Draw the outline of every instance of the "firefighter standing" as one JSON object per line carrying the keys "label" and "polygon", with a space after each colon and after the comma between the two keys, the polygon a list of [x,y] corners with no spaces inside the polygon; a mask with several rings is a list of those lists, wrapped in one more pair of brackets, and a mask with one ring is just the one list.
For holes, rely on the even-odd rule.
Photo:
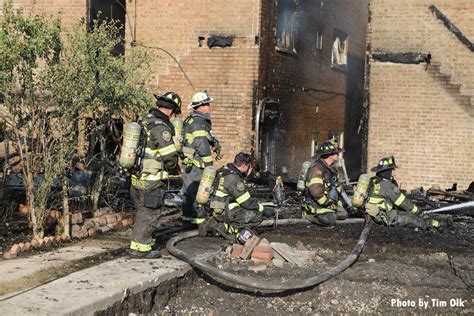
{"label": "firefighter standing", "polygon": [[188,109],[193,109],[192,113],[185,119],[183,127],[183,136],[184,140],[183,147],[183,153],[185,157],[183,161],[185,166],[183,173],[183,186],[182,190],[185,201],[183,207],[183,220],[191,222],[193,224],[201,224],[208,215],[201,209],[197,210],[195,204],[196,195],[203,171],[205,167],[213,165],[212,151],[217,152],[216,160],[221,159],[221,148],[217,139],[211,135],[212,125],[210,115],[210,104],[213,100],[204,92],[198,92],[193,96],[192,101],[188,106]]}
{"label": "firefighter standing", "polygon": [[135,257],[146,258],[161,258],[160,252],[155,247],[155,241],[151,234],[157,226],[165,192],[168,173],[175,170],[178,166],[178,154],[173,140],[174,128],[169,119],[174,115],[181,113],[181,99],[175,92],[168,92],[162,95],[155,95],[157,108],[150,109],[148,113],[142,121],[142,136],[141,147],[144,152],[139,167],[140,172],[131,176],[131,197],[136,208],[136,215],[133,228],[133,233],[130,248],[130,254]]}
{"label": "firefighter standing", "polygon": [[382,158],[377,165],[370,170],[376,173],[376,176],[372,177],[370,181],[368,193],[368,199],[366,205],[366,211],[374,220],[378,224],[389,226],[410,227],[426,230],[432,228],[439,230],[443,230],[446,225],[444,222],[433,219],[427,219],[420,217],[420,209],[409,200],[400,190],[395,180],[392,176],[393,169],[397,168],[394,157],[390,157]]}
{"label": "firefighter standing", "polygon": [[252,198],[244,183],[244,179],[250,175],[253,170],[255,163],[255,159],[250,153],[240,152],[234,157],[234,162],[226,165],[218,170],[214,181],[212,193],[210,197],[209,204],[212,211],[212,216],[208,219],[199,227],[200,235],[203,236],[217,234],[227,239],[243,243],[254,234],[251,229],[260,224],[264,216],[267,217],[274,215],[272,209],[263,207],[256,198]]}
{"label": "firefighter standing", "polygon": [[348,214],[339,198],[339,194],[341,189],[338,182],[338,176],[337,172],[332,166],[339,158],[339,153],[344,152],[344,149],[338,147],[336,142],[331,140],[327,140],[318,148],[317,155],[319,158],[308,170],[305,182],[305,201],[303,204],[303,208],[306,213],[306,219],[316,224],[324,226],[331,226],[335,225],[338,218],[340,220],[348,218]]}

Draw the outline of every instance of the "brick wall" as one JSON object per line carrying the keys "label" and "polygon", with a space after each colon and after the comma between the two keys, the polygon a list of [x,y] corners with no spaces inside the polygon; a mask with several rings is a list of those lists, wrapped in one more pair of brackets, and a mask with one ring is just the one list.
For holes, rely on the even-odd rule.
{"label": "brick wall", "polygon": [[[64,25],[69,26],[75,23],[79,22],[80,18],[85,17],[87,10],[87,4],[86,0],[17,0],[13,0],[13,5],[14,9],[23,9],[25,13],[34,12],[43,13],[47,15],[57,16],[59,15]],[[3,4],[5,0],[1,0],[0,3],[0,15],[3,9]]]}
{"label": "brick wall", "polygon": [[[259,32],[259,0],[228,1],[222,0],[171,1],[139,0],[136,7],[136,26],[137,42],[147,46],[164,48],[177,58],[197,91],[207,90],[208,94],[215,99],[211,107],[214,135],[219,138],[224,151],[224,159],[217,164],[219,165],[232,160],[237,152],[251,149],[253,136],[252,125],[252,112],[254,83],[257,79],[259,46],[255,44],[255,37]],[[186,79],[176,63],[164,52],[154,49],[145,49],[152,57],[150,70],[152,74],[150,85],[153,90],[162,92],[173,90],[179,93],[183,100],[183,104],[187,105],[195,91]],[[223,48],[207,48],[207,38],[211,35],[236,36],[232,46]],[[135,28],[135,1],[127,1],[128,17],[127,26],[131,23]],[[204,38],[201,48],[198,40],[199,36]],[[127,32],[127,41],[131,40],[131,32]],[[184,108],[182,118],[189,112]]]}
{"label": "brick wall", "polygon": [[[153,91],[162,92],[173,90],[179,93],[183,100],[184,108],[182,118],[189,112],[186,107],[195,92],[205,90],[215,100],[212,106],[213,132],[220,139],[224,152],[224,159],[218,165],[231,161],[237,152],[244,150],[250,151],[253,144],[252,115],[254,100],[254,88],[258,76],[259,48],[254,39],[259,34],[260,0],[243,0],[235,2],[220,0],[211,1],[207,0],[184,1],[126,0],[127,12],[125,30],[127,43],[126,49],[132,49],[129,45],[135,34],[137,43],[145,46],[162,48],[175,57],[179,62],[194,86],[191,86],[176,63],[167,53],[157,49],[138,47],[150,54],[150,64],[148,68],[150,75],[146,80]],[[70,25],[87,15],[87,0],[37,0],[33,11],[56,15],[60,12],[64,25]],[[210,49],[207,45],[207,38],[212,35],[231,36],[235,37],[232,47]],[[15,8],[22,7],[27,13],[32,7],[33,0],[14,0]],[[199,47],[198,37],[204,38]]]}
{"label": "brick wall", "polygon": [[472,1],[458,0],[441,1],[425,0],[403,0],[396,4],[389,0],[379,1],[371,1],[372,20],[371,25],[372,32],[371,43],[372,51],[395,52],[420,52],[431,53],[433,62],[441,63],[442,72],[452,76],[454,81],[462,84],[463,93],[474,96],[474,60],[473,53],[452,34],[432,13],[429,9],[429,5],[434,5],[440,10],[472,41],[474,40],[474,33],[471,28],[474,23],[474,8]]}
{"label": "brick wall", "polygon": [[401,167],[398,172],[399,179],[405,188],[413,188],[422,185],[426,187],[437,184],[447,187],[456,181],[461,188],[466,188],[469,183],[474,180],[474,164],[472,158],[474,151],[474,119],[471,108],[472,103],[464,101],[473,96],[474,78],[474,58],[472,53],[432,15],[428,5],[434,4],[472,40],[472,26],[474,11],[471,1],[456,0],[446,1],[413,1],[403,0],[396,3],[388,0],[371,0],[370,7],[372,19],[369,28],[369,41],[372,53],[387,52],[416,52],[431,53],[433,57],[432,62],[439,65],[439,76],[433,76],[430,67],[426,68],[424,64],[416,65],[407,65],[370,61],[370,110],[368,156],[369,166],[374,165],[380,157],[394,153]]}
{"label": "brick wall", "polygon": [[[269,97],[280,102],[284,119],[282,127],[285,132],[277,150],[278,160],[277,173],[286,165],[292,176],[296,176],[302,162],[310,157],[312,132],[318,132],[318,143],[324,141],[332,131],[343,132],[345,128],[345,113],[348,103],[347,83],[354,79],[350,76],[351,63],[347,72],[338,71],[331,68],[331,48],[335,29],[347,33],[349,40],[349,57],[363,65],[365,53],[365,30],[367,18],[366,1],[355,3],[351,1],[326,2],[322,3],[306,0],[298,0],[298,18],[297,55],[276,52],[276,0],[245,0],[237,1],[215,0],[176,1],[168,0],[127,0],[126,32],[127,50],[133,49],[129,45],[134,39],[139,45],[137,49],[144,49],[151,57],[148,80],[151,89],[157,92],[173,90],[181,94],[184,104],[188,104],[195,91],[205,90],[216,100],[212,106],[213,128],[215,135],[220,139],[225,153],[224,158],[218,165],[231,160],[238,151],[254,149],[254,131],[253,120],[254,108],[260,98]],[[86,1],[37,0],[37,11],[52,12],[62,10],[65,24],[86,15]],[[205,42],[210,35],[235,36],[232,47],[209,49]],[[323,53],[314,53],[313,47],[315,34],[313,27],[315,21],[323,26]],[[169,53],[177,59],[194,86],[193,88]],[[23,0],[21,5],[28,7],[32,1]],[[199,37],[204,39],[199,46]],[[188,114],[186,109],[181,117]],[[156,47],[144,48],[139,46]]]}

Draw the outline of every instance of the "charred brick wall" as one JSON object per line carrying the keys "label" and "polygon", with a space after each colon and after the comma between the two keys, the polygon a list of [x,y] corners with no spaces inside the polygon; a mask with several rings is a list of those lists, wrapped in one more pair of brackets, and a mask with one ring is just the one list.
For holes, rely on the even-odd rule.
{"label": "charred brick wall", "polygon": [[[280,102],[282,117],[283,140],[277,147],[278,156],[276,172],[281,174],[283,167],[287,168],[291,177],[297,176],[302,162],[311,158],[311,144],[313,133],[317,133],[317,140],[319,144],[326,139],[331,132],[345,132],[345,115],[349,85],[353,87],[352,80],[359,81],[360,96],[362,91],[365,48],[365,35],[368,11],[366,2],[337,1],[318,1],[300,0],[296,1],[296,52],[278,50],[277,33],[278,14],[276,0],[263,0],[262,5],[262,36],[260,61],[259,98],[269,97]],[[348,64],[345,72],[332,68],[331,55],[335,31],[347,34],[348,44]],[[322,49],[315,49],[316,34],[319,30],[323,34]],[[356,64],[360,72],[358,76],[352,76],[351,72]],[[358,104],[352,105],[362,107],[361,95]],[[359,122],[359,118],[349,118]],[[346,157],[354,153],[348,151]],[[356,158],[360,161],[360,152]]]}
{"label": "charred brick wall", "polygon": [[[318,144],[325,140],[332,132],[352,134],[358,139],[353,145],[360,148],[360,135],[356,135],[360,113],[347,111],[348,107],[360,108],[362,102],[358,96],[349,90],[362,86],[362,77],[354,73],[353,69],[361,69],[364,63],[365,49],[365,33],[367,18],[367,2],[295,0],[296,8],[296,54],[277,50],[277,0],[245,0],[237,1],[215,0],[178,1],[128,0],[124,3],[127,11],[125,25],[126,49],[144,49],[151,57],[148,81],[151,89],[157,92],[174,90],[182,96],[184,104],[188,104],[196,91],[206,90],[215,100],[212,106],[213,128],[215,135],[220,139],[225,153],[224,158],[219,164],[230,161],[238,151],[255,149],[254,139],[255,135],[253,117],[258,100],[269,97],[280,102],[283,120],[281,138],[276,149],[278,159],[274,170],[280,174],[284,165],[292,176],[296,176],[302,162],[311,156],[311,141],[313,133],[318,133]],[[86,16],[88,0],[75,1],[57,0],[38,0],[35,9],[51,13],[62,11],[66,23]],[[343,32],[348,38],[348,65],[345,71],[336,70],[331,64],[331,53],[335,32]],[[206,41],[213,36],[232,37],[231,46],[209,48]],[[346,152],[346,161],[353,155],[356,173],[360,170],[360,150]],[[321,50],[315,49],[315,33],[318,29],[323,33]],[[32,1],[18,0],[17,4],[28,8]],[[189,112],[184,110],[183,117]]]}
{"label": "charred brick wall", "polygon": [[443,25],[430,10],[430,6],[435,5],[471,41],[474,37],[472,28],[474,11],[471,1],[456,0],[446,1],[414,1],[403,0],[396,3],[388,0],[374,0],[370,2],[371,19],[368,42],[371,49],[370,54],[399,53],[431,53],[431,64],[407,64],[370,60],[370,109],[368,155],[369,166],[375,164],[380,157],[393,154],[400,165],[398,177],[405,188],[410,188],[435,184],[448,187],[456,181],[460,188],[466,188],[469,183],[474,180],[474,163],[472,159],[474,151],[474,109],[472,99],[474,95],[474,53]]}

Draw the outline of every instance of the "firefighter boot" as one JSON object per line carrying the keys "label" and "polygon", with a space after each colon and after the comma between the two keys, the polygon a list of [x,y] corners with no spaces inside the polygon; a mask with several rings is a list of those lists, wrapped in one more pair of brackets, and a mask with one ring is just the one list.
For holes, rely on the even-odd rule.
{"label": "firefighter boot", "polygon": [[[213,234],[218,235],[225,238],[227,240],[229,240],[235,242],[237,241],[237,236],[233,233],[229,231],[234,229],[231,225],[215,221],[212,226],[213,232]],[[237,232],[238,231],[234,232],[237,233]]]}
{"label": "firefighter boot", "polygon": [[312,223],[321,226],[327,227],[331,227],[335,225],[336,223],[337,215],[334,213],[327,213],[323,214],[314,215],[310,214],[307,214],[305,218],[306,219]]}
{"label": "firefighter boot", "polygon": [[449,225],[448,221],[440,219],[427,219],[428,222],[430,226],[429,227],[434,230],[435,230],[440,233],[447,233],[448,231],[448,225]]}
{"label": "firefighter boot", "polygon": [[142,252],[130,249],[129,251],[129,255],[133,258],[142,259],[156,259],[161,258],[161,254],[159,250],[153,250],[145,252]]}

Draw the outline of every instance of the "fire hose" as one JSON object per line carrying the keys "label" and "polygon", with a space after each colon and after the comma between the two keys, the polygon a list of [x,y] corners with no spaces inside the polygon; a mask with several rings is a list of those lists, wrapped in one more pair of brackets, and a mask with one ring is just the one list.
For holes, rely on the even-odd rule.
{"label": "fire hose", "polygon": [[[235,275],[228,272],[218,270],[216,267],[201,261],[196,258],[177,248],[176,244],[184,240],[196,237],[200,234],[196,230],[181,234],[172,238],[167,242],[166,249],[175,257],[186,262],[192,266],[213,277],[233,283],[255,291],[264,292],[280,292],[294,290],[309,289],[330,279],[336,276],[348,268],[357,260],[363,249],[366,241],[369,234],[372,221],[370,216],[366,215],[363,229],[355,246],[350,254],[336,266],[324,272],[309,278],[292,280],[288,282],[274,282],[258,280],[252,278]],[[274,221],[268,221],[259,226],[270,226],[274,224]]]}
{"label": "fire hose", "polygon": [[442,212],[452,211],[456,210],[463,209],[467,208],[469,210],[474,209],[474,201],[469,201],[471,202],[466,202],[454,205],[444,207],[432,210],[422,212],[424,213],[422,214],[428,214]]}

